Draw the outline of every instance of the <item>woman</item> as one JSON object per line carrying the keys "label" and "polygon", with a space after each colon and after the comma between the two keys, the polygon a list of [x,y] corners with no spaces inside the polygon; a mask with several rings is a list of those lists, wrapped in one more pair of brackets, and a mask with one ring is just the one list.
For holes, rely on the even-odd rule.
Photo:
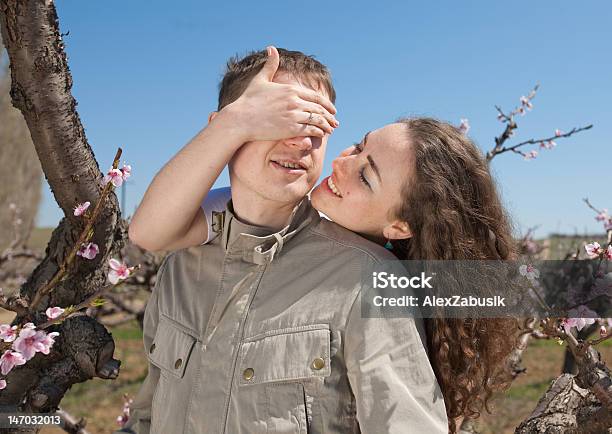
{"label": "woman", "polygon": [[[336,223],[388,248],[400,259],[507,259],[513,257],[514,249],[510,229],[485,161],[475,145],[457,129],[449,124],[426,118],[404,119],[367,134],[361,142],[347,149],[334,161],[332,174],[313,190],[311,197],[313,206]],[[439,318],[426,321],[429,356],[444,397],[451,432],[455,432],[462,417],[477,417],[495,390],[503,389],[509,382],[505,361],[514,347],[515,321],[506,319],[453,319]],[[245,104],[244,100],[250,98],[254,100],[270,91],[272,84],[254,79],[243,95],[241,107],[262,107],[257,104]],[[213,209],[224,209],[230,192],[226,189],[209,195],[203,206],[209,223]],[[270,124],[289,123],[289,116],[278,108],[265,113]],[[322,116],[307,116],[307,124],[329,127],[334,125]],[[218,173],[213,171],[208,185],[212,185]],[[212,232],[209,226],[201,241],[208,240],[208,234]],[[296,98],[297,94],[285,98]]]}

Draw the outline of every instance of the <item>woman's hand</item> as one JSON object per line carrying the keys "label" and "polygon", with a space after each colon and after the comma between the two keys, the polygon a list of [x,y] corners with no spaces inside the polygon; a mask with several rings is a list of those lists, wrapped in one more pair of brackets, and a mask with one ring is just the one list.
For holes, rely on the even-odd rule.
{"label": "woman's hand", "polygon": [[339,124],[334,116],[336,110],[333,104],[323,95],[311,89],[304,87],[273,82],[273,78],[278,69],[280,61],[279,53],[275,47],[268,47],[268,58],[261,71],[254,77],[245,91],[236,101],[223,108],[219,114],[230,118],[235,128],[239,128],[245,142],[259,140],[279,140],[303,136],[322,137],[326,134],[331,134]]}

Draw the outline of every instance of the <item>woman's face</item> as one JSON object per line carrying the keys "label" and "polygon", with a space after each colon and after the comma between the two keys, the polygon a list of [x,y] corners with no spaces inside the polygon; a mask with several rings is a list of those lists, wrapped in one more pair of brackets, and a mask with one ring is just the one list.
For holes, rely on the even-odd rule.
{"label": "woman's face", "polygon": [[[390,209],[395,209],[402,199],[401,192],[406,180],[411,178],[414,171],[414,157],[411,143],[408,139],[407,128],[404,124],[396,123],[368,133],[360,143],[345,150],[332,162],[332,174],[321,182],[312,192],[311,199],[313,206],[339,225],[377,241],[382,241],[389,236],[389,228],[396,220],[390,214]],[[390,238],[407,238],[404,236],[390,236]]]}

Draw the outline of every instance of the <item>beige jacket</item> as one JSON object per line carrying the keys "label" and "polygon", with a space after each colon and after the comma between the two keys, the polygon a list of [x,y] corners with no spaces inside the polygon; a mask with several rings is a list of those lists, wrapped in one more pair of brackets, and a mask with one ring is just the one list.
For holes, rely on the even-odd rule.
{"label": "beige jacket", "polygon": [[234,217],[230,200],[226,211],[215,215],[218,237],[209,244],[172,252],[163,261],[144,317],[144,344],[149,363],[149,372],[131,408],[131,418],[120,432],[170,434],[175,433],[248,434],[271,433],[322,434],[447,433],[447,423],[444,402],[426,353],[422,320],[411,318],[362,318],[360,306],[361,269],[394,257],[384,249],[331,222],[321,218],[306,199],[294,209],[289,226],[271,235],[263,228],[246,225]]}

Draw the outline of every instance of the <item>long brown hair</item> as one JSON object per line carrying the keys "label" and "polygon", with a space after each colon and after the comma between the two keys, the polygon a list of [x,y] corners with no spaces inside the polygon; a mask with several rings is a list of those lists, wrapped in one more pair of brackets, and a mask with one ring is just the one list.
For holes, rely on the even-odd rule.
{"label": "long brown hair", "polygon": [[[406,125],[407,139],[412,143],[415,165],[413,175],[404,183],[401,204],[391,211],[394,217],[407,222],[413,234],[408,240],[393,240],[393,252],[402,260],[418,259],[425,260],[472,260],[513,259],[517,253],[510,225],[501,203],[487,164],[480,151],[466,135],[450,124],[429,118],[410,118],[397,121]],[[444,396],[450,432],[456,432],[456,419],[460,417],[477,418],[483,407],[489,411],[488,403],[494,392],[507,388],[512,380],[507,360],[517,343],[518,320],[505,318],[429,318],[425,320],[430,360]]]}

